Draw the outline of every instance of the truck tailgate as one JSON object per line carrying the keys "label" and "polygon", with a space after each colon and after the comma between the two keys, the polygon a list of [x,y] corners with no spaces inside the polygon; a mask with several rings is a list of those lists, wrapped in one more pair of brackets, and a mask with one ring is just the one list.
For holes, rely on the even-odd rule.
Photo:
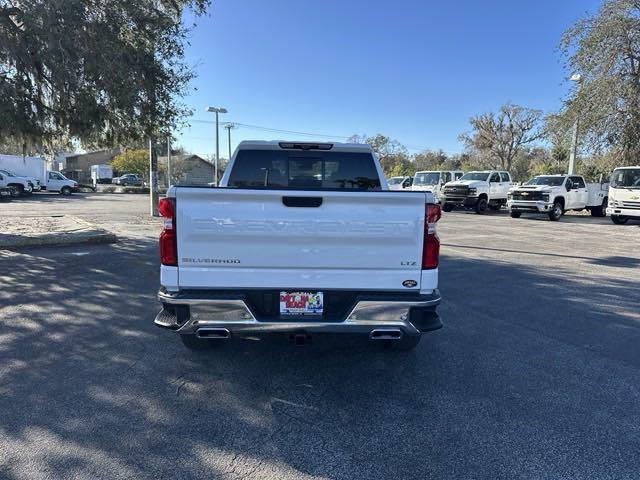
{"label": "truck tailgate", "polygon": [[429,194],[421,192],[312,191],[177,187],[176,192],[176,223],[178,262],[178,282],[180,288],[267,288],[302,289],[420,290],[422,246],[424,237],[425,202]]}

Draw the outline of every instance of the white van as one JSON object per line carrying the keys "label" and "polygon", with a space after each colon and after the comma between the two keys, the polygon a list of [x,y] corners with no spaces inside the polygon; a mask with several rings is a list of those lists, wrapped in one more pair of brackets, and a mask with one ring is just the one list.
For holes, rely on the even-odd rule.
{"label": "white van", "polygon": [[77,189],[77,182],[69,179],[59,172],[51,171],[47,171],[47,177],[46,190],[49,191],[59,192],[64,195],[71,195],[71,193]]}
{"label": "white van", "polygon": [[420,171],[415,174],[411,190],[414,191],[428,191],[433,193],[437,202],[440,202],[440,198],[442,197],[442,188],[448,182],[457,180],[464,175],[464,171]]}

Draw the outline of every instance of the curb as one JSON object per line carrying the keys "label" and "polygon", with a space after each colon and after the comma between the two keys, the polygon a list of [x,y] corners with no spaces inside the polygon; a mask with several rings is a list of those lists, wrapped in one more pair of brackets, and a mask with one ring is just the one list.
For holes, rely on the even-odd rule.
{"label": "curb", "polygon": [[78,232],[63,232],[52,234],[45,234],[30,236],[15,235],[8,239],[3,239],[0,235],[0,250],[4,249],[9,250],[30,247],[55,246],[62,246],[84,244],[101,244],[116,243],[117,237],[115,234],[99,228],[95,225],[91,223],[76,217],[71,217],[75,222],[91,229]]}
{"label": "curb", "polygon": [[4,249],[9,250],[30,247],[53,246],[62,246],[84,244],[103,244],[114,243],[118,240],[115,234],[107,232],[98,232],[100,233],[78,234],[67,234],[45,235],[34,237],[25,237],[17,239],[14,241],[0,241],[0,250]]}

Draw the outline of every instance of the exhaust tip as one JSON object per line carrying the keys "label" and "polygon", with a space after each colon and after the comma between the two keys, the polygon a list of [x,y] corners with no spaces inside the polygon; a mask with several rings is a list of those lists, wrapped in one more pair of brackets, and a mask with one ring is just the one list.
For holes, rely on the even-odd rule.
{"label": "exhaust tip", "polygon": [[402,337],[402,331],[399,329],[384,328],[386,329],[375,329],[371,331],[369,336],[371,340],[400,340]]}
{"label": "exhaust tip", "polygon": [[230,331],[225,328],[201,328],[197,330],[196,335],[198,338],[205,339],[228,339],[230,336]]}

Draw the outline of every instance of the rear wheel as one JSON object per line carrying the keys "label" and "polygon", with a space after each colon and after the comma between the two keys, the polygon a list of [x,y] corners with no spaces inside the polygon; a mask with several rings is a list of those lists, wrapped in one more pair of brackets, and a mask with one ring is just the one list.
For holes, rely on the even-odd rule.
{"label": "rear wheel", "polygon": [[608,205],[608,200],[606,197],[603,201],[602,205],[595,207],[591,208],[590,212],[592,216],[597,217],[606,217],[606,209]]}
{"label": "rear wheel", "polygon": [[629,219],[627,217],[616,215],[611,215],[611,219],[614,224],[619,225],[623,225],[627,223]]}
{"label": "rear wheel", "polygon": [[15,196],[19,196],[23,194],[24,193],[24,189],[23,185],[10,185],[9,188],[12,189],[12,194]]}
{"label": "rear wheel", "polygon": [[209,349],[212,345],[212,341],[199,338],[194,334],[179,334],[180,338],[184,346],[191,350],[200,351]]}
{"label": "rear wheel", "polygon": [[488,208],[488,203],[486,198],[482,197],[478,201],[475,208],[476,213],[481,215],[486,213]]}
{"label": "rear wheel", "polygon": [[551,221],[558,221],[561,217],[563,213],[563,206],[561,202],[557,201],[556,201],[553,206],[552,210],[548,213],[548,215]]}
{"label": "rear wheel", "polygon": [[515,211],[511,211],[510,214],[511,218],[520,218],[521,216],[521,212]]}
{"label": "rear wheel", "polygon": [[451,212],[453,209],[453,205],[449,203],[444,203],[443,208],[444,211],[447,212]]}

